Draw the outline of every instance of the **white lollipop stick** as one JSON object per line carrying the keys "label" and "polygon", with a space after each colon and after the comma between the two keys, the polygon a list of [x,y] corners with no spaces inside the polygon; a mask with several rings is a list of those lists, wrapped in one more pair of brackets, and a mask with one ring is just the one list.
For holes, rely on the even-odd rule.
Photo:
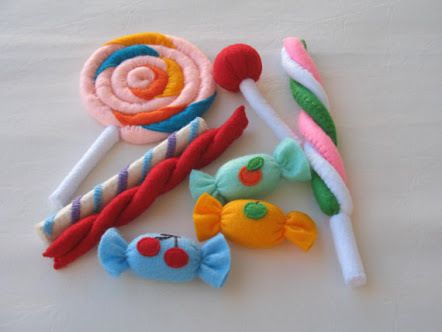
{"label": "white lollipop stick", "polygon": [[49,197],[49,200],[54,211],[59,210],[71,201],[73,195],[83,181],[105,155],[119,140],[119,128],[115,126],[107,126],[95,141],[84,154]]}
{"label": "white lollipop stick", "polygon": [[299,143],[299,139],[296,135],[288,126],[278,115],[262,95],[259,90],[254,80],[249,78],[242,81],[239,86],[240,90],[251,107],[257,114],[271,129],[276,136],[281,140],[285,138],[289,137],[295,140]]}
{"label": "white lollipop stick", "polygon": [[257,86],[256,83],[260,76],[262,71],[262,65],[260,57],[256,50],[249,45],[241,44],[236,44],[224,48],[216,57],[214,64],[214,77],[216,82],[225,89],[234,92],[242,91],[241,92],[251,107],[257,114],[270,128],[278,139],[283,139],[289,137],[300,143],[301,141],[295,133],[279,116],[262,95]]}

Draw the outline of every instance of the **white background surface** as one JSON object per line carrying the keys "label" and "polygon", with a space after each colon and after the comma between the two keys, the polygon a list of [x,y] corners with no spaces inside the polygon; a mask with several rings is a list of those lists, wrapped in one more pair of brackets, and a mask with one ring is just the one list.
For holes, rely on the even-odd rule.
{"label": "white background surface", "polygon": [[[0,331],[411,331],[442,331],[442,326],[442,206],[441,202],[442,134],[442,1],[383,0],[379,1],[265,1],[172,1],[36,1],[2,0],[0,6],[0,98],[2,102],[0,126],[1,150],[0,189]],[[52,270],[50,261],[41,257],[44,246],[32,227],[48,214],[47,196],[103,128],[84,112],[78,93],[78,78],[83,62],[99,45],[115,37],[142,31],[158,31],[183,37],[195,43],[212,59],[220,49],[232,43],[245,42],[254,46],[262,54],[264,69],[259,85],[269,100],[292,127],[295,123],[297,108],[289,93],[288,80],[279,64],[279,52],[283,37],[296,34],[305,38],[322,75],[333,106],[332,110],[355,201],[354,226],[369,279],[367,287],[351,290],[343,285],[326,221],[313,199],[309,185],[283,186],[268,198],[286,210],[299,209],[306,211],[317,220],[320,230],[319,240],[310,253],[303,253],[288,243],[270,250],[255,251],[232,245],[233,263],[231,275],[224,289],[215,290],[199,281],[178,285],[145,281],[127,274],[119,280],[109,278],[98,264],[95,249],[61,272]],[[194,237],[191,215],[193,205],[186,183],[160,199],[143,216],[121,230],[129,240],[142,232],[163,231]],[[249,108],[250,127],[242,138],[206,171],[213,172],[229,158],[252,152],[271,152],[277,141]],[[142,154],[148,148],[120,143],[88,178],[79,191],[84,192]],[[211,126],[218,126],[243,99],[220,90],[218,99],[206,118]]]}

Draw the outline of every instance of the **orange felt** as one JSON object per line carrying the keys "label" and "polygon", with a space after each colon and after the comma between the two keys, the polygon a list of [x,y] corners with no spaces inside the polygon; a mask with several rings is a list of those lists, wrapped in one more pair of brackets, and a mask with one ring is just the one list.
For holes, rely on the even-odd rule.
{"label": "orange felt", "polygon": [[161,94],[165,89],[167,85],[168,81],[168,74],[164,71],[158,68],[154,67],[149,68],[155,73],[155,78],[153,82],[146,88],[130,88],[133,94],[140,98],[147,100],[149,100]]}
{"label": "orange felt", "polygon": [[[198,200],[195,206],[193,215],[195,228],[197,236],[200,241],[206,240],[221,231],[229,240],[247,247],[256,248],[266,248],[274,246],[280,243],[286,238],[299,247],[306,251],[313,245],[317,235],[316,227],[312,219],[307,215],[301,212],[295,211],[288,213],[287,217],[280,208],[268,202],[248,199],[231,201],[224,206],[217,200],[206,192]],[[265,213],[246,213],[246,206],[249,204],[256,204],[255,208],[265,206]]]}
{"label": "orange felt", "polygon": [[220,202],[207,193],[201,195],[195,205],[193,215],[195,229],[197,237],[199,241],[204,241],[214,236],[220,232],[220,221],[221,213],[223,208]]}
{"label": "orange felt", "polygon": [[114,115],[117,119],[122,125],[145,125],[161,121],[166,119],[182,111],[186,107],[183,105],[179,105],[177,106],[170,106],[159,109],[154,111],[144,112],[133,114],[128,114],[120,112],[114,110],[112,111]]}
{"label": "orange felt", "polygon": [[315,241],[317,237],[317,231],[316,226],[313,220],[306,214],[302,212],[298,211],[293,211],[288,213],[286,217],[285,232],[285,237],[290,241],[305,251],[309,250]]}

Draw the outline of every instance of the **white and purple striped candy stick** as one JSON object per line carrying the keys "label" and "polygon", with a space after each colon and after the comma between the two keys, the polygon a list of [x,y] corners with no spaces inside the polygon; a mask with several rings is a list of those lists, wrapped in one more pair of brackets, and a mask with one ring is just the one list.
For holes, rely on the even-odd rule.
{"label": "white and purple striped candy stick", "polygon": [[46,241],[51,242],[57,238],[66,228],[80,219],[92,214],[100,211],[109,201],[121,192],[137,185],[142,182],[152,167],[165,159],[181,154],[190,142],[208,129],[207,125],[202,118],[197,118],[178,131],[170,135],[167,139],[148,151],[145,155],[124,168],[117,174],[106,181],[96,186],[90,191],[83,195],[76,198],[69,204],[61,209],[53,215],[36,225],[37,232]]}

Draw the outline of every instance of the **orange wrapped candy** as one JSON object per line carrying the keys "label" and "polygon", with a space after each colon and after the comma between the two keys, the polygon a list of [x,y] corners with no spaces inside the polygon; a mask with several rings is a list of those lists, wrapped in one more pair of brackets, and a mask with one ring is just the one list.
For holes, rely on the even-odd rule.
{"label": "orange wrapped candy", "polygon": [[245,246],[253,248],[265,248],[272,247],[287,239],[305,251],[309,250],[313,244],[317,236],[317,232],[315,223],[307,214],[297,211],[292,211],[286,214],[278,207],[268,202],[247,199],[231,201],[224,206],[217,200],[209,194],[205,193],[198,200],[195,205],[193,215],[196,233],[199,240],[204,241],[214,236],[220,232],[224,234],[226,238],[232,241]]}

